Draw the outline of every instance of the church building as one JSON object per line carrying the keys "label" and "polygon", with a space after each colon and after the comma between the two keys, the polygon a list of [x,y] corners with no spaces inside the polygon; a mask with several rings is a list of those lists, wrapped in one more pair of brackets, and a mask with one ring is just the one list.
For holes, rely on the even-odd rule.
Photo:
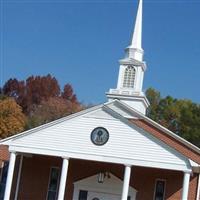
{"label": "church building", "polygon": [[4,200],[200,200],[200,149],[149,118],[145,115],[149,104],[148,100],[142,90],[144,73],[147,67],[143,59],[144,52],[142,48],[142,21],[143,1],[139,0],[137,15],[134,29],[130,44],[125,50],[125,57],[120,60],[118,82],[115,89],[110,89],[106,94],[108,100],[107,102],[35,128],[2,140],[0,143],[7,146],[10,153],[9,165],[4,161],[4,168],[8,167],[7,180],[5,186]]}

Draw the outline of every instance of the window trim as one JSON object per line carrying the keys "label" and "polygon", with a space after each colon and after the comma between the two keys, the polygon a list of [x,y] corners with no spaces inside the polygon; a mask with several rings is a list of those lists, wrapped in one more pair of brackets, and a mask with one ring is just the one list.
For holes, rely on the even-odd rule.
{"label": "window trim", "polygon": [[52,169],[58,169],[59,170],[58,181],[57,187],[56,190],[56,198],[57,200],[59,186],[60,184],[60,178],[61,174],[60,171],[60,167],[56,166],[52,166],[51,168],[50,166],[49,174],[48,183],[46,196],[46,200],[48,200],[48,194],[50,190],[51,191],[50,189],[49,191],[50,182],[52,180],[50,180]]}
{"label": "window trim", "polygon": [[6,163],[8,163],[8,168],[9,166],[9,161],[5,161],[7,160],[3,161],[2,160],[1,169],[0,178],[0,182],[1,184],[3,172],[5,164]]}
{"label": "window trim", "polygon": [[[135,66],[133,65],[128,65],[126,66],[125,66],[123,74],[123,78],[122,87],[128,89],[134,89],[135,88],[136,80],[136,76],[137,72]],[[126,72],[126,70],[129,68],[133,69],[134,76],[132,77],[134,78],[133,81],[132,79],[133,83],[132,87],[130,87],[130,83],[129,83],[129,87],[127,87],[127,85],[128,83],[126,83],[132,81],[130,80],[128,80],[126,76],[125,78]]]}
{"label": "window trim", "polygon": [[79,190],[78,199],[79,200],[80,199],[80,195],[81,191],[83,191],[87,193],[86,200],[87,200],[88,196],[88,190]]}
{"label": "window trim", "polygon": [[165,200],[166,188],[166,183],[167,183],[166,179],[164,179],[156,178],[155,181],[154,187],[154,191],[153,200],[155,200],[156,190],[156,186],[158,181],[163,181],[164,183],[164,189],[163,200]]}
{"label": "window trim", "polygon": [[1,168],[0,173],[0,181],[1,183],[3,169],[4,165],[4,161],[2,161],[0,168]]}

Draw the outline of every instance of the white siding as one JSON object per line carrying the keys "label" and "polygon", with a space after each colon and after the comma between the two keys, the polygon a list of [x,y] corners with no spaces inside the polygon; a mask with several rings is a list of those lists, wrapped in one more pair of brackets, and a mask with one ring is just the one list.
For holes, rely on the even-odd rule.
{"label": "white siding", "polygon": [[[90,155],[94,160],[96,156],[106,158],[111,161],[114,159],[120,159],[134,165],[140,165],[150,167],[155,167],[182,170],[187,169],[187,160],[166,145],[154,138],[149,134],[138,128],[125,123],[120,120],[113,117],[109,114],[101,110],[84,115],[76,117],[44,129],[38,131],[25,136],[20,137],[12,141],[11,146],[15,146],[34,149],[47,150],[54,150],[57,152],[66,152],[66,155],[70,155],[69,153],[85,155],[85,159],[90,159]],[[102,146],[96,146],[91,142],[90,137],[92,130],[99,126],[104,127],[109,131],[110,137],[107,143]]]}

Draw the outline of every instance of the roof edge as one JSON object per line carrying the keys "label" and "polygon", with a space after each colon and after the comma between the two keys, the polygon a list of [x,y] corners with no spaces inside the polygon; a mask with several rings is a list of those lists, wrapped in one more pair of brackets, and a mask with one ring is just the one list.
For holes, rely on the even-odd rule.
{"label": "roof edge", "polygon": [[91,112],[104,106],[105,105],[107,105],[113,103],[113,100],[112,102],[108,102],[100,104],[84,110],[78,112],[56,120],[50,122],[36,127],[22,132],[12,136],[5,138],[1,140],[0,141],[0,145],[9,145],[9,143],[12,139],[16,139],[23,136],[28,135],[35,132],[52,126],[63,122],[70,119],[83,115],[89,112]]}
{"label": "roof edge", "polygon": [[163,126],[156,122],[140,112],[132,108],[123,102],[122,102],[118,100],[115,101],[128,109],[135,114],[136,114],[139,119],[143,119],[145,121],[149,123],[160,130],[161,130],[168,135],[172,137],[181,143],[194,151],[199,154],[200,154],[200,148],[199,148],[186,140],[183,138],[179,136]]}

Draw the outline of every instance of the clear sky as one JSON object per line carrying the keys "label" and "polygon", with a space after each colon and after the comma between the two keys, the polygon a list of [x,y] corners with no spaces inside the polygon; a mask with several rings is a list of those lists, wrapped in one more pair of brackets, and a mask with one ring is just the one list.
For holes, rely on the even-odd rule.
{"label": "clear sky", "polygon": [[[1,86],[7,79],[15,77],[21,80],[26,78],[31,75],[45,75],[49,73],[56,77],[62,86],[66,83],[71,83],[74,88],[79,100],[85,103],[98,103],[106,101],[105,92],[116,86],[119,67],[118,60],[124,57],[124,48],[128,46],[135,19],[137,2],[136,0],[30,0],[1,0],[1,24],[0,29],[1,33],[0,48],[1,46],[0,68]],[[161,92],[163,96],[170,94],[174,97],[191,99],[195,102],[200,103],[200,0],[144,0],[143,35],[143,47],[145,51],[145,58],[148,68],[145,75],[144,84],[144,90],[149,87],[153,87]]]}

